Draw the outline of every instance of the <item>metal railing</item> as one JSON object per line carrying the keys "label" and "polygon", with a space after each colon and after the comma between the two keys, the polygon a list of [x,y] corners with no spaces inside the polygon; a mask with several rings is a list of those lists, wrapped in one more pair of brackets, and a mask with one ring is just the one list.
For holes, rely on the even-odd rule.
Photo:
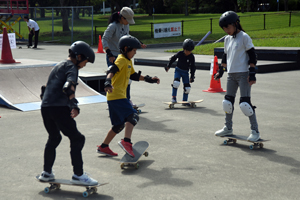
{"label": "metal railing", "polygon": [[[265,30],[270,29],[291,27],[300,26],[300,12],[299,11],[295,12],[291,12],[269,13],[261,13],[257,14],[247,15],[240,16],[241,25],[245,31]],[[194,35],[205,35],[209,30],[213,34],[224,34],[224,32],[219,26],[219,18],[208,18],[204,19],[202,18],[197,20],[184,20],[180,21],[182,24],[182,36],[186,36],[190,37]],[[149,39],[153,38],[153,22],[148,24],[140,24],[130,25],[130,34],[134,35],[140,39]],[[95,26],[94,29],[94,37],[96,38],[100,35],[102,35],[107,27]],[[165,23],[178,22],[173,20],[167,21],[166,19]],[[197,26],[194,25],[197,24]]]}

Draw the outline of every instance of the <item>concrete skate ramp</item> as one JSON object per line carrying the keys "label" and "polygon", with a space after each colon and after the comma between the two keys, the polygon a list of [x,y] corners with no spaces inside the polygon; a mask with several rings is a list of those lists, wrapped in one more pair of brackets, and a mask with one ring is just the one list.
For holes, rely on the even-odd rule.
{"label": "concrete skate ramp", "polygon": [[[41,102],[40,97],[41,90],[41,86],[46,84],[49,75],[53,67],[36,67],[20,68],[0,69],[0,104],[8,107],[23,111],[27,111],[40,109]],[[80,104],[86,104],[93,103],[106,102],[106,97],[97,92],[89,87],[83,82],[82,82],[79,77],[78,84],[76,91],[76,97]]]}

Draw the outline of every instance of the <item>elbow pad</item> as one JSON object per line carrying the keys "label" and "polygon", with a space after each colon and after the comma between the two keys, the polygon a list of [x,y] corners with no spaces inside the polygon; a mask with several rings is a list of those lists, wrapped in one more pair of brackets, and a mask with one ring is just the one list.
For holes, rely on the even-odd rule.
{"label": "elbow pad", "polygon": [[119,70],[119,68],[114,64],[112,65],[108,68],[107,74],[111,73],[116,74]]}
{"label": "elbow pad", "polygon": [[73,94],[75,94],[75,90],[74,92],[71,88],[73,85],[74,87],[75,88],[77,84],[74,83],[70,81],[69,81],[65,82],[65,83],[62,90],[68,97],[72,95]]}
{"label": "elbow pad", "polygon": [[139,81],[141,73],[141,72],[140,70],[137,74],[136,72],[130,76],[130,79],[134,81]]}
{"label": "elbow pad", "polygon": [[256,49],[252,48],[250,49],[247,51],[246,51],[249,56],[249,60],[248,64],[253,63],[255,66],[257,63],[257,53],[256,55],[255,50]]}

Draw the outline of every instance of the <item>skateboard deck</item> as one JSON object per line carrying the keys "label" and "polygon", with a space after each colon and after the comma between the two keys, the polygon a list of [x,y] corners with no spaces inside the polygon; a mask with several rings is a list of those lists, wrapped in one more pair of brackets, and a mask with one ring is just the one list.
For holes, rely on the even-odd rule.
{"label": "skateboard deck", "polygon": [[145,104],[143,103],[141,104],[139,104],[132,107],[137,111],[138,114],[141,113],[141,109],[138,109],[145,106]]}
{"label": "skateboard deck", "polygon": [[138,162],[139,160],[142,156],[143,155],[147,157],[149,154],[146,150],[148,149],[149,145],[149,143],[145,141],[139,141],[133,145],[133,150],[135,157],[133,158],[126,153],[122,158],[120,161],[121,165],[120,164],[121,169],[124,169],[126,165],[127,166],[134,166],[136,170],[137,168],[138,170],[139,166]]}
{"label": "skateboard deck", "polygon": [[230,135],[226,136],[222,136],[222,137],[227,138],[229,139],[224,140],[223,144],[228,145],[226,144],[233,142],[231,143],[235,144],[237,140],[245,141],[247,142],[254,143],[249,146],[249,147],[251,150],[255,148],[263,148],[264,144],[263,143],[271,140],[258,139],[260,140],[254,142],[250,141],[247,140],[248,137],[247,136],[239,135]]}
{"label": "skateboard deck", "polygon": [[109,183],[99,183],[96,185],[85,185],[75,184],[70,181],[71,180],[61,179],[55,179],[52,181],[42,181],[38,179],[40,175],[35,176],[36,180],[42,183],[46,183],[50,184],[50,186],[45,188],[44,191],[46,193],[48,193],[53,190],[57,190],[60,189],[61,185],[67,185],[74,186],[85,187],[86,189],[86,191],[82,193],[83,197],[88,197],[90,194],[97,193],[97,187],[99,187],[107,184]]}
{"label": "skateboard deck", "polygon": [[170,102],[163,102],[164,104],[168,104],[170,109],[173,109],[175,104],[187,104],[189,103],[191,108],[195,108],[196,107],[196,103],[200,103],[203,102],[203,98],[202,100],[192,101],[177,101],[176,103]]}

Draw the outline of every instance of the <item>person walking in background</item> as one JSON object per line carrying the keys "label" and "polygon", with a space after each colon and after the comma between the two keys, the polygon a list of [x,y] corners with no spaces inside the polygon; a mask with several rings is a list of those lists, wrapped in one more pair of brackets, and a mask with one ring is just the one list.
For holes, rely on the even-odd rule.
{"label": "person walking in background", "polygon": [[40,29],[38,25],[34,20],[30,19],[29,18],[28,16],[24,16],[24,20],[27,24],[29,32],[28,43],[28,47],[29,49],[32,45],[32,40],[33,36],[35,37],[34,40],[34,46],[31,48],[37,48],[38,42],[39,33]]}

